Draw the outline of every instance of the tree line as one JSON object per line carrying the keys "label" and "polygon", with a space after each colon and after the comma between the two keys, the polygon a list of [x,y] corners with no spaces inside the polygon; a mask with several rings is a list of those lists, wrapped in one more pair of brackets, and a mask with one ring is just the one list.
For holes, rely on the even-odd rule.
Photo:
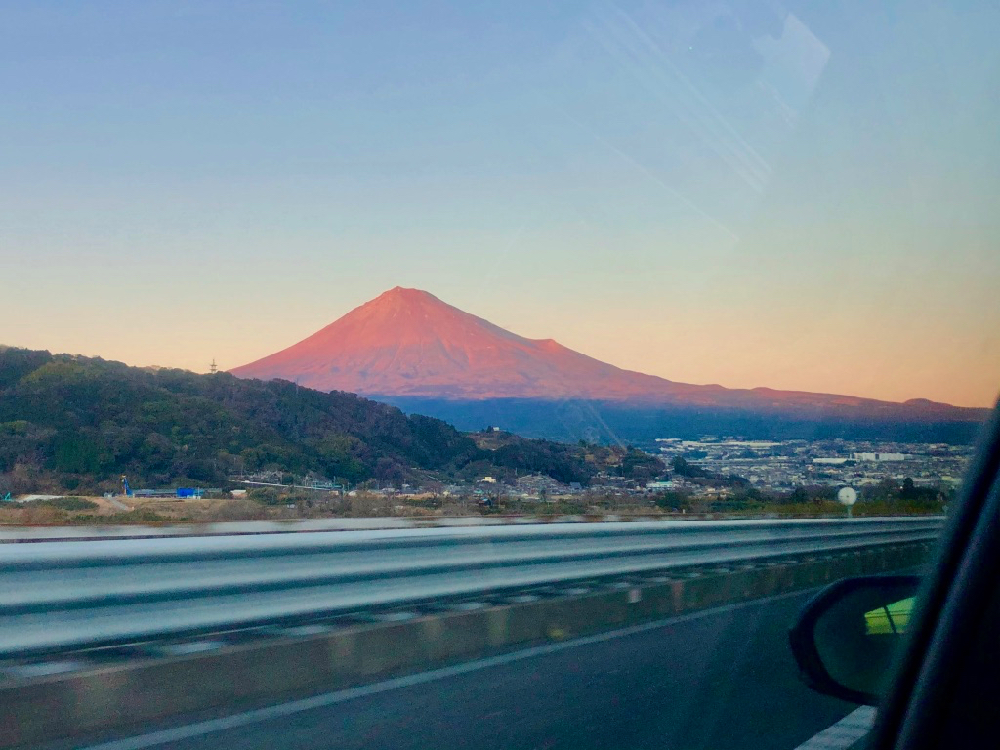
{"label": "tree line", "polygon": [[[445,479],[465,479],[494,474],[506,477],[538,472],[562,482],[588,484],[603,467],[584,446],[507,436],[496,449],[481,448],[473,438],[442,421],[419,415],[406,415],[397,408],[347,393],[321,393],[284,381],[241,380],[225,373],[202,375],[175,369],[137,368],[101,359],[0,347],[0,495],[48,489],[84,493],[117,488],[120,475],[127,474],[134,487],[159,487],[185,484],[222,485],[232,476],[263,471],[276,471],[299,476],[314,475],[354,484],[370,480],[399,484],[431,475]],[[644,453],[628,450],[617,456],[618,470],[641,477],[650,472]]]}

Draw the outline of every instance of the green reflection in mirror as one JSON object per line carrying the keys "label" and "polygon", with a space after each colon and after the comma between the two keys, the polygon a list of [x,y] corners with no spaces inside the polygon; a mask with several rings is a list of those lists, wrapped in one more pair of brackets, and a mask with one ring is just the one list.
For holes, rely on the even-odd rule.
{"label": "green reflection in mirror", "polygon": [[915,601],[915,596],[895,602],[865,613],[866,635],[888,635],[904,633]]}

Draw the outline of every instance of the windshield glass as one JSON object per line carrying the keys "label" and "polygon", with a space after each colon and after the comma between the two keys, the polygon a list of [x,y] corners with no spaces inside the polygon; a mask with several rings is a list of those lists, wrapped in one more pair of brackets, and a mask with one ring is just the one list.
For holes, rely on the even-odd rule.
{"label": "windshield glass", "polygon": [[[475,2],[104,2],[5,3],[0,9],[0,278],[6,280],[0,317],[0,746],[193,747],[798,748],[832,726],[863,727],[871,715],[803,684],[787,644],[788,627],[820,585],[851,576],[924,570],[945,518],[962,500],[962,482],[1000,385],[997,120],[1000,10],[993,2]],[[908,598],[862,613],[870,636],[905,632],[914,601]]]}

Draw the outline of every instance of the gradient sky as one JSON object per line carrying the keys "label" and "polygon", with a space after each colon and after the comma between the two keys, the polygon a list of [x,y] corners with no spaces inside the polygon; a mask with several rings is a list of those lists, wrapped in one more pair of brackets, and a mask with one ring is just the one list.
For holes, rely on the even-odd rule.
{"label": "gradient sky", "polygon": [[477,2],[126,2],[4,2],[0,8],[0,343],[205,371],[213,357],[225,369],[284,348],[394,285],[418,287],[525,336],[547,338],[615,364],[686,382],[846,393],[898,400],[922,396],[964,405],[991,405],[1000,389],[1000,49],[1000,3],[985,2],[795,2]]}

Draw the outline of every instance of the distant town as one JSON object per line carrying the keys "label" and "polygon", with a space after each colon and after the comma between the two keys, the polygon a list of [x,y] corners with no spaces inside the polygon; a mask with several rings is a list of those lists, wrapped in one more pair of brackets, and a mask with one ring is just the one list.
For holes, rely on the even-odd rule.
{"label": "distant town", "polygon": [[[840,439],[811,441],[807,440],[764,441],[723,438],[705,438],[698,440],[659,438],[651,447],[669,463],[679,457],[713,475],[742,477],[755,487],[765,490],[781,492],[812,485],[865,487],[879,484],[888,479],[902,481],[908,478],[918,487],[952,490],[959,485],[974,452],[974,446],[937,443],[908,443],[856,441]],[[694,492],[712,492],[704,484],[694,485],[683,477],[675,477],[667,481],[649,483],[654,487],[688,486]]]}
{"label": "distant town", "polygon": [[267,487],[352,493],[365,492],[402,498],[429,495],[448,497],[504,497],[530,501],[543,501],[566,497],[614,495],[644,496],[664,492],[681,492],[696,498],[715,498],[731,494],[734,487],[748,486],[769,494],[787,494],[801,488],[875,487],[889,482],[901,485],[908,480],[916,488],[939,491],[945,497],[958,487],[975,450],[970,445],[857,441],[841,439],[819,440],[752,440],[711,436],[698,439],[660,438],[640,449],[661,459],[663,474],[643,481],[606,472],[598,473],[587,486],[579,482],[564,483],[540,474],[528,474],[504,481],[488,474],[466,483],[443,483],[439,482],[386,484],[371,482],[355,488],[324,479],[295,478],[272,471],[233,478],[248,487]]}

